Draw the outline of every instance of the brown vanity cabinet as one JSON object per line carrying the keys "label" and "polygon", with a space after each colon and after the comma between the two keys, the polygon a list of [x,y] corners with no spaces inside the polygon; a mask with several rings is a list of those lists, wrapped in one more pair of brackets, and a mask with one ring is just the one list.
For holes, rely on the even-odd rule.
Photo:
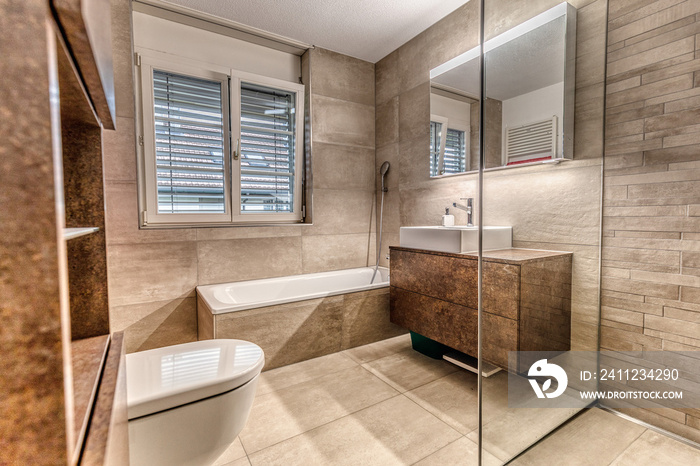
{"label": "brown vanity cabinet", "polygon": [[[483,359],[502,368],[508,368],[508,351],[568,351],[570,347],[572,253],[514,248],[485,252],[483,265]],[[390,291],[391,321],[410,330],[474,357],[477,353],[478,259],[475,254],[447,253],[398,247],[391,247],[391,270]],[[527,367],[510,367],[520,372]]]}

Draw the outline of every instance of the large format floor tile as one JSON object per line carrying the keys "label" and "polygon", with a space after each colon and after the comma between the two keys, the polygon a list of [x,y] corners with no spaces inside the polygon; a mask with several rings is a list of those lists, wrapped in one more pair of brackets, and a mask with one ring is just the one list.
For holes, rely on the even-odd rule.
{"label": "large format floor tile", "polygon": [[371,465],[383,466],[412,464],[459,438],[460,434],[424,410],[404,396],[397,396],[383,402],[315,429],[253,454],[249,457],[253,466],[264,465],[344,466]]}
{"label": "large format floor tile", "polygon": [[369,371],[402,393],[424,385],[460,369],[444,360],[433,359],[415,351],[408,349],[362,365]]}
{"label": "large format floor tile", "polygon": [[[302,465],[415,465],[424,466],[476,465],[478,432],[477,376],[441,361],[429,358],[411,350],[410,337],[406,335],[268,371],[262,374],[258,391],[249,420],[241,435],[219,459],[215,466]],[[510,463],[518,465],[556,464],[602,466],[627,466],[700,464],[700,451],[600,409],[585,410],[548,435],[551,430],[572,416],[575,410],[508,408],[508,374],[503,371],[483,380],[483,464],[489,466],[502,464],[541,438],[546,437]]]}
{"label": "large format floor tile", "polygon": [[654,466],[658,465],[671,466],[683,466],[700,464],[700,450],[653,431],[647,430],[624,451],[611,465],[616,466]]}
{"label": "large format floor tile", "polygon": [[477,374],[465,371],[458,371],[405,393],[406,396],[456,430],[463,434],[467,434],[478,427],[477,408]]}
{"label": "large format floor tile", "polygon": [[396,395],[396,391],[361,367],[357,366],[352,368],[337,372],[267,394],[256,397],[247,423],[240,436],[243,446],[249,454],[379,402]]}
{"label": "large format floor tile", "polygon": [[[465,437],[462,437],[453,442],[415,464],[415,466],[478,466],[478,447],[476,443]],[[484,451],[482,458],[482,464],[485,466],[499,466],[504,463],[489,453]]]}
{"label": "large format floor tile", "polygon": [[217,460],[212,466],[225,466],[230,464],[237,460],[244,459],[247,461],[246,452],[243,447],[239,438],[236,439],[227,449]]}
{"label": "large format floor tile", "polygon": [[337,372],[357,366],[359,364],[342,352],[339,352],[289,365],[270,370],[262,373],[257,387],[256,396],[259,396],[304,382],[312,380],[332,373]]}
{"label": "large format floor tile", "polygon": [[599,409],[591,409],[586,411],[560,428],[531,449],[515,460],[512,464],[522,466],[527,465],[556,464],[584,465],[594,466],[609,465],[645,431],[644,427]]}

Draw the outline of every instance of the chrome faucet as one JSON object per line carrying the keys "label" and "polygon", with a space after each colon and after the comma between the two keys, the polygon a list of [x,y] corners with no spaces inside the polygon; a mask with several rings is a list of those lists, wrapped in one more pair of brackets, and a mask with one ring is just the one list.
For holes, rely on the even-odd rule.
{"label": "chrome faucet", "polygon": [[467,200],[467,206],[453,202],[453,207],[467,212],[467,226],[473,226],[473,198],[460,198],[460,200]]}

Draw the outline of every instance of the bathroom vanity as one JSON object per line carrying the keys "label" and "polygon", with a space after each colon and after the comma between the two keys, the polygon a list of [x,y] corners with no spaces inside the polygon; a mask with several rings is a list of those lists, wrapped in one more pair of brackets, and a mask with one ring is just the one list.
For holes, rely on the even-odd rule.
{"label": "bathroom vanity", "polygon": [[[527,369],[525,361],[518,361],[515,367],[508,365],[508,351],[568,351],[570,347],[572,253],[514,248],[483,252],[483,356],[485,360],[502,368],[520,372]],[[392,322],[473,357],[477,357],[478,258],[475,253],[452,253],[402,247],[390,247],[391,265],[390,309]]]}

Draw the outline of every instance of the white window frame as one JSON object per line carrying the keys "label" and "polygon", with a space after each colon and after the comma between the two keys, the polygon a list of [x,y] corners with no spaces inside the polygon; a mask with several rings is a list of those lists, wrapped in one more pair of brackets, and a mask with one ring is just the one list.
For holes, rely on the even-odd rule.
{"label": "white window frame", "polygon": [[[303,223],[304,129],[304,114],[305,90],[304,85],[274,78],[267,77],[162,53],[137,49],[137,66],[140,70],[137,93],[140,97],[141,105],[137,105],[140,131],[137,153],[139,160],[139,186],[140,226],[145,227],[195,227],[262,224],[266,225],[277,224]],[[224,120],[231,123],[224,125],[224,177],[225,213],[158,213],[157,175],[155,161],[155,139],[153,101],[153,68],[159,70],[222,82],[222,96]],[[256,213],[250,212],[242,213],[240,207],[240,157],[234,158],[234,151],[238,151],[241,131],[240,118],[240,87],[242,81],[296,93],[295,102],[295,136],[293,209],[291,213],[274,212]]]}

